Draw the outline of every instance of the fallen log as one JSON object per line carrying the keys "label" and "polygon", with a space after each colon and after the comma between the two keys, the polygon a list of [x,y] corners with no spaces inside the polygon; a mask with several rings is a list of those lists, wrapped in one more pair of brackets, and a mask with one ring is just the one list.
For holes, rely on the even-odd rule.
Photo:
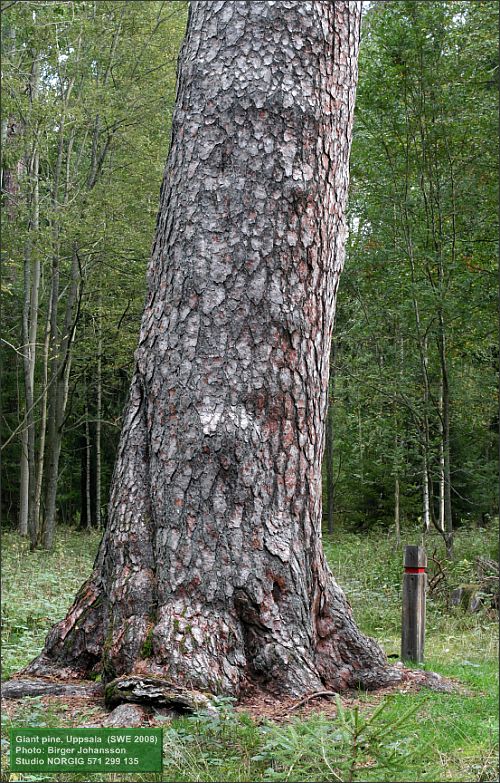
{"label": "fallen log", "polygon": [[217,715],[217,711],[212,702],[207,696],[200,692],[182,687],[162,678],[150,677],[143,677],[136,675],[118,677],[106,685],[104,693],[106,705],[110,708],[122,703],[134,703],[148,706],[171,707],[182,713],[196,712],[203,710]]}
{"label": "fallen log", "polygon": [[11,700],[20,699],[25,697],[48,696],[58,696],[77,697],[93,699],[94,698],[101,698],[104,694],[104,686],[100,683],[86,681],[82,682],[63,682],[39,678],[23,679],[17,679],[13,678],[2,683],[0,687],[1,691],[1,695],[3,699]]}

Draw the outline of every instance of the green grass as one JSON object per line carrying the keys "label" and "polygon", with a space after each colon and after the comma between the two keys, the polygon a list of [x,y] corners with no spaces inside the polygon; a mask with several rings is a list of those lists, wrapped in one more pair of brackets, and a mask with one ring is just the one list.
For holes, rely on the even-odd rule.
{"label": "green grass", "polygon": [[78,533],[65,530],[58,532],[53,552],[39,551],[30,553],[28,543],[13,532],[2,533],[2,680],[26,664],[40,652],[47,630],[57,621],[62,619],[83,581],[90,575],[100,537],[94,533]]}
{"label": "green grass", "polygon": [[[350,781],[492,781],[498,781],[498,633],[496,621],[484,611],[474,615],[447,608],[446,594],[461,582],[472,581],[476,555],[493,555],[499,529],[496,524],[487,530],[459,530],[456,537],[456,560],[446,568],[447,577],[444,589],[427,601],[426,668],[461,680],[468,694],[444,694],[428,691],[396,694],[381,702],[374,694],[359,694],[359,708],[345,709],[343,719],[316,714],[280,725],[265,721],[257,723],[247,715],[234,711],[230,700],[221,700],[218,718],[200,715],[164,723],[164,770],[162,775],[129,775],[126,780],[149,781]],[[14,672],[39,652],[48,627],[63,616],[81,582],[89,575],[98,541],[95,535],[61,532],[54,553],[28,553],[26,543],[10,532],[3,537],[3,678]],[[349,597],[356,618],[363,631],[379,639],[388,654],[399,653],[402,553],[387,534],[379,531],[360,535],[340,531],[331,541],[325,536],[325,550],[332,570]],[[5,768],[9,726],[75,726],[75,715],[63,705],[44,707],[41,699],[26,699],[17,704],[11,720],[4,723],[1,749]],[[96,775],[21,775],[5,772],[2,780],[36,780],[70,781],[97,780]],[[426,545],[430,554],[436,546],[439,560],[444,556],[440,542],[434,537]],[[421,543],[418,530],[410,530],[404,543]],[[92,708],[78,712],[78,721],[92,721]],[[383,708],[369,725],[365,725],[379,703]],[[105,777],[111,782],[123,780],[117,773]]]}
{"label": "green grass", "polygon": [[[343,532],[332,540],[326,535],[324,539],[324,549],[333,573],[349,598],[356,620],[364,632],[378,639],[388,654],[399,654],[401,614],[401,595],[403,548],[404,544],[421,544],[421,532],[414,528],[408,531],[400,548],[395,547],[392,536],[382,532],[358,534]],[[458,529],[455,536],[455,558],[452,564],[446,564],[441,536],[434,534],[429,535],[425,545],[429,556],[436,550],[436,557],[443,565],[447,575],[446,584],[437,594],[428,598],[426,624],[426,658],[436,665],[463,658],[473,662],[497,660],[498,651],[498,634],[496,623],[484,613],[472,615],[457,609],[448,609],[446,596],[459,584],[475,582],[475,558],[480,555],[494,557],[498,539],[498,521],[488,529]],[[434,567],[429,557],[429,575]]]}

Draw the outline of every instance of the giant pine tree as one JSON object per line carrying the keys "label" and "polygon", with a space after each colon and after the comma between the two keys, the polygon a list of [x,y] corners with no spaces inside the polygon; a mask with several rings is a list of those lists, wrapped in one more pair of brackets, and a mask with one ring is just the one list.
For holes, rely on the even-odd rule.
{"label": "giant pine tree", "polygon": [[106,680],[122,673],[155,674],[201,689],[237,694],[249,679],[295,695],[323,687],[378,686],[392,677],[380,648],[356,629],[349,605],[326,565],[321,546],[321,465],[329,367],[329,353],[337,285],[343,263],[348,166],[356,80],[360,2],[317,0],[304,2],[193,2],[181,55],[171,148],[164,179],[135,368],[113,482],[109,521],[92,574],[67,615],[49,634],[42,655],[27,668],[32,673],[102,671]]}

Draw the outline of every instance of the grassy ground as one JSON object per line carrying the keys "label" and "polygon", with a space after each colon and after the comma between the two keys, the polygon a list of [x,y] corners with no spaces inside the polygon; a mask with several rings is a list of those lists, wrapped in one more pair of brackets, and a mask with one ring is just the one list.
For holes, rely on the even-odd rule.
{"label": "grassy ground", "polygon": [[[498,526],[486,530],[462,530],[457,533],[455,563],[446,569],[447,578],[442,590],[428,600],[426,654],[426,668],[460,680],[467,692],[454,695],[426,691],[398,693],[388,697],[361,693],[339,703],[336,718],[310,713],[281,723],[253,719],[235,709],[229,700],[222,700],[218,720],[204,715],[164,723],[164,770],[162,775],[130,775],[126,780],[149,781],[386,781],[498,781],[498,632],[495,618],[484,611],[474,615],[447,608],[447,592],[458,584],[472,581],[476,555],[498,556]],[[39,651],[48,627],[62,616],[78,587],[90,571],[98,540],[94,535],[60,532],[54,552],[29,554],[25,543],[9,532],[3,537],[3,679],[18,669]],[[340,531],[332,540],[325,539],[325,548],[332,570],[346,591],[361,629],[380,640],[389,656],[399,654],[402,553],[386,533],[354,534]],[[7,772],[8,730],[11,726],[69,726],[92,722],[94,706],[67,707],[59,700],[48,704],[39,698],[17,702],[4,723],[2,737],[3,781],[69,780],[78,782],[98,778],[91,775],[29,775]],[[440,542],[434,537],[426,543],[428,552],[442,558]],[[410,531],[404,543],[420,543],[418,531]],[[105,778],[111,782],[125,779],[113,773]]]}

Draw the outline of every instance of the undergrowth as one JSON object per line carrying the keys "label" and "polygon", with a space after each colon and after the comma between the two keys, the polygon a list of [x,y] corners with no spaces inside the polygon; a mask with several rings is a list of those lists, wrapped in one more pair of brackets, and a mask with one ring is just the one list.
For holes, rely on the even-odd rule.
{"label": "undergrowth", "polygon": [[[484,610],[474,615],[448,607],[449,592],[461,583],[473,581],[476,556],[493,556],[498,529],[494,524],[487,530],[458,530],[456,538],[456,557],[453,564],[445,564],[446,584],[428,600],[425,668],[459,679],[467,693],[446,694],[429,691],[398,693],[382,699],[374,693],[360,693],[349,708],[338,701],[336,718],[318,712],[279,724],[235,711],[231,699],[219,699],[218,716],[200,715],[164,722],[164,769],[161,775],[144,774],[129,775],[127,780],[176,782],[201,781],[367,781],[424,781],[476,781],[480,783],[498,781],[498,631],[493,616]],[[3,678],[14,672],[39,652],[47,629],[65,613],[78,587],[90,572],[98,541],[95,534],[60,532],[54,553],[31,553],[14,532],[3,535]],[[380,640],[389,656],[399,655],[402,548],[395,547],[392,537],[381,531],[361,535],[340,531],[331,539],[325,536],[325,551],[335,576],[346,591],[361,629]],[[2,733],[2,781],[98,781],[97,776],[76,774],[28,775],[7,772],[9,726],[70,726],[92,721],[94,708],[80,708],[78,715],[63,703],[48,707],[39,698],[21,700],[4,723]],[[426,542],[427,551],[441,558],[440,542],[435,537]],[[411,529],[403,543],[420,543],[420,532]],[[122,781],[118,773],[105,776],[109,783]]]}

